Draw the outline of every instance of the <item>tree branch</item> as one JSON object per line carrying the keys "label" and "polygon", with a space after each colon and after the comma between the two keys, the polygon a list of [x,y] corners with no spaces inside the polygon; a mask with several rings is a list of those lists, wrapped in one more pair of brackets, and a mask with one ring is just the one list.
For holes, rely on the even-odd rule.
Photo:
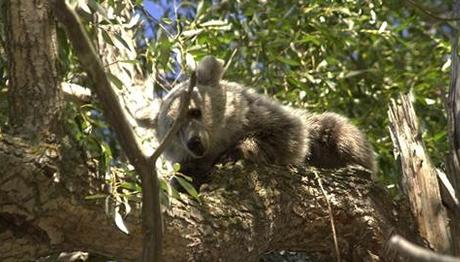
{"label": "tree branch", "polygon": [[159,194],[160,188],[158,178],[155,171],[155,166],[148,157],[144,155],[141,148],[137,142],[135,135],[121,107],[116,94],[112,88],[106,74],[105,69],[78,18],[74,11],[62,0],[55,0],[55,13],[60,22],[64,25],[73,46],[79,59],[87,73],[93,81],[96,93],[101,103],[104,114],[116,133],[121,146],[125,152],[130,162],[135,168],[137,172],[141,177],[143,192],[143,203],[142,208],[144,236],[144,242],[143,261],[160,261],[162,242],[162,223]]}
{"label": "tree branch", "polygon": [[460,262],[460,258],[453,257],[451,256],[438,254],[432,251],[425,248],[420,247],[408,241],[399,235],[395,235],[390,238],[389,244],[389,248],[396,251],[400,254],[412,259],[418,262]]}

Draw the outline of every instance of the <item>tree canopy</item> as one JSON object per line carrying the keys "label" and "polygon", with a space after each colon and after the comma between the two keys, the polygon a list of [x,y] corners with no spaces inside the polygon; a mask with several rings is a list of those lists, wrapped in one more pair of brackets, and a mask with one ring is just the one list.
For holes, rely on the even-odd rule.
{"label": "tree canopy", "polygon": [[[450,15],[451,1],[432,0],[380,1],[343,0],[283,1],[230,1],[70,0],[69,4],[76,10],[108,73],[108,79],[131,113],[140,110],[155,112],[158,107],[158,101],[172,86],[189,77],[191,65],[206,55],[211,54],[226,61],[224,79],[242,83],[272,97],[287,105],[304,108],[313,112],[334,111],[350,118],[370,138],[378,163],[378,176],[380,184],[393,188],[396,195],[401,172],[400,162],[395,161],[387,113],[390,99],[411,91],[420,121],[426,146],[435,166],[445,169],[445,157],[449,148],[445,106],[449,83],[451,45],[449,41],[456,22]],[[119,229],[126,230],[122,216],[129,213],[133,205],[141,201],[141,183],[115,135],[117,131],[110,128],[100,102],[93,96],[95,83],[82,66],[63,26],[56,24],[56,79],[66,87],[80,88],[89,95],[71,94],[64,104],[61,119],[65,130],[59,130],[69,135],[95,169],[104,190],[83,190],[86,200],[116,203],[110,211]],[[9,53],[8,4],[1,0],[0,8],[0,135],[12,129],[10,108],[13,104],[7,97],[12,71],[8,59]],[[147,152],[159,144],[153,140],[151,130],[138,126],[134,115],[130,122],[144,135],[141,139]],[[162,190],[162,203],[167,206],[170,187],[163,175],[160,182]],[[199,199],[197,191],[189,186],[187,191],[195,200]],[[179,167],[173,165],[160,172],[176,173]],[[177,192],[172,193],[178,199]]]}

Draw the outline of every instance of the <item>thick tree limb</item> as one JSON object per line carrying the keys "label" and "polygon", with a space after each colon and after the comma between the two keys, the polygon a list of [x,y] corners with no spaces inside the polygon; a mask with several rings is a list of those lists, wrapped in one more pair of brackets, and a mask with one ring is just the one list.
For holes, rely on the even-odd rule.
{"label": "thick tree limb", "polygon": [[[315,171],[321,179],[324,189],[329,196],[342,258],[352,261],[378,261],[391,260],[384,253],[386,239],[395,232],[414,240],[410,230],[412,223],[409,215],[396,209],[386,193],[373,185],[366,171],[351,168],[330,172],[300,169],[296,172],[276,167],[237,166],[225,166],[212,174],[212,182],[201,194],[201,203],[191,202],[186,204],[175,201],[165,215],[165,229],[163,259],[169,261],[257,261],[260,255],[268,251],[279,250],[303,251],[316,255],[326,261],[333,260],[334,248],[326,202],[315,177]],[[57,151],[53,145],[44,144],[32,147],[20,140],[4,136],[0,141],[0,239],[9,239],[0,243],[0,261],[24,260],[56,251],[78,249],[132,262],[142,254],[142,238],[139,211],[135,209],[126,221],[131,233],[127,235],[119,231],[103,211],[104,202],[85,201],[84,197],[99,187],[86,181],[94,176],[72,150],[72,146],[62,146]],[[22,231],[15,230],[21,225]]]}
{"label": "thick tree limb", "polygon": [[104,115],[117,134],[118,139],[130,162],[135,168],[137,172],[141,177],[143,192],[143,225],[145,238],[144,245],[144,261],[160,261],[162,242],[162,223],[159,194],[160,187],[153,163],[143,154],[142,149],[137,142],[135,135],[121,107],[116,94],[112,89],[103,66],[90,40],[84,30],[75,12],[71,10],[63,0],[55,0],[55,13],[59,20],[65,27],[71,42],[79,59],[87,73],[92,79],[96,93],[101,103]]}

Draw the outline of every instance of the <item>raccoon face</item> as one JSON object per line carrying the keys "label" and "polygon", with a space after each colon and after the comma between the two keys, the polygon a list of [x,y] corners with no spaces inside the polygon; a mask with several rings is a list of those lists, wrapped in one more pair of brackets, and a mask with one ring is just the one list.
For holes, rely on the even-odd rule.
{"label": "raccoon face", "polygon": [[[177,156],[181,151],[179,159],[184,160],[190,158],[202,158],[209,152],[210,146],[210,134],[213,129],[212,113],[209,109],[209,95],[202,96],[201,89],[197,87],[192,91],[190,103],[180,127],[176,135],[175,139],[172,140],[171,145],[166,148],[166,155],[170,154]],[[160,139],[165,136],[177,118],[180,110],[180,96],[183,92],[179,92],[179,95],[168,101],[163,105],[158,121],[157,134]],[[177,157],[172,157],[170,158],[174,159]]]}
{"label": "raccoon face", "polygon": [[[223,73],[223,63],[211,56],[207,56],[197,65],[196,74],[196,85],[192,90],[190,102],[186,112],[185,118],[174,140],[167,147],[164,152],[166,157],[174,161],[186,161],[191,159],[203,158],[218,145],[216,139],[216,133],[222,132],[219,130],[225,118],[225,92],[219,83]],[[160,111],[157,118],[157,138],[161,141],[173,124],[179,113],[181,96],[186,90],[188,86],[188,81],[175,87],[165,98],[160,107]]]}
{"label": "raccoon face", "polygon": [[183,148],[188,154],[194,158],[201,158],[208,152],[209,148],[209,133],[205,126],[203,122],[201,109],[197,107],[192,107],[188,109],[185,121],[178,134],[180,142]]}

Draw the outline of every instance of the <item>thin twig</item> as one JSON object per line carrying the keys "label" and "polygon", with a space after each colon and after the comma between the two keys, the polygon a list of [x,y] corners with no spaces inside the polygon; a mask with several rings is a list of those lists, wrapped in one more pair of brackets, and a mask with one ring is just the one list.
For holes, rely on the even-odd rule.
{"label": "thin twig", "polygon": [[315,176],[317,180],[320,187],[321,191],[324,196],[326,200],[327,205],[329,214],[330,216],[330,222],[333,236],[334,246],[335,249],[337,262],[341,262],[340,249],[339,251],[338,241],[337,237],[335,224],[333,216],[332,208],[327,194],[322,184],[321,179],[315,171]]}
{"label": "thin twig", "polygon": [[182,124],[183,120],[185,116],[186,109],[187,109],[190,102],[190,99],[193,88],[196,84],[196,73],[193,71],[190,78],[188,87],[182,95],[180,101],[180,105],[179,112],[178,116],[174,122],[173,126],[169,129],[162,141],[150,158],[150,162],[151,160],[154,164],[158,158],[164,150],[168,143],[178,131]]}
{"label": "thin twig", "polygon": [[155,23],[162,28],[169,38],[173,38],[175,37],[161,22],[150,14],[145,8],[146,7],[138,7],[138,9],[146,18],[152,30],[155,28]]}
{"label": "thin twig", "polygon": [[226,72],[229,67],[230,66],[232,62],[234,57],[236,54],[238,50],[239,49],[235,48],[232,53],[225,66],[224,67],[223,73],[224,72]]}
{"label": "thin twig", "polygon": [[413,0],[406,0],[409,4],[415,7],[415,8],[419,10],[426,15],[434,19],[447,22],[452,21],[459,21],[460,19],[460,17],[442,17],[434,13],[430,10],[427,8],[420,5],[416,2]]}

